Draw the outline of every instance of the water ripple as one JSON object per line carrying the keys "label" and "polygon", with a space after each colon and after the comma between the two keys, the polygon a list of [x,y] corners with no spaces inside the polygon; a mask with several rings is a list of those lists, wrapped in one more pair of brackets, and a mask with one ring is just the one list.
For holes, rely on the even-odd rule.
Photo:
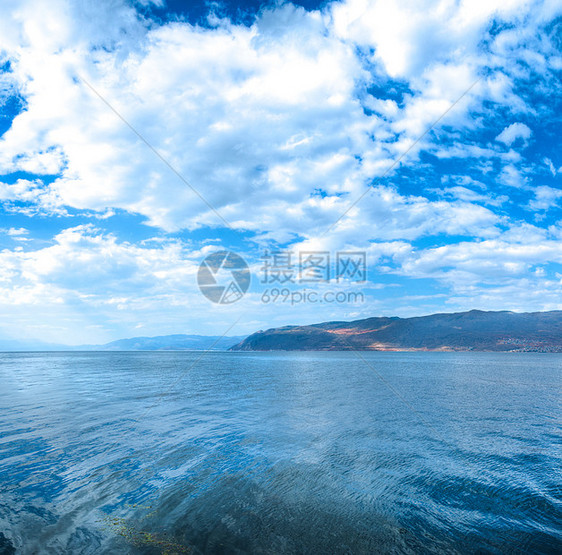
{"label": "water ripple", "polygon": [[0,553],[142,554],[157,553],[498,553],[562,553],[562,436],[560,427],[562,356],[461,353],[367,353],[368,361],[403,398],[397,398],[369,367],[349,353],[210,353],[188,372],[198,353],[32,353],[0,355],[0,381],[4,394],[0,400]]}

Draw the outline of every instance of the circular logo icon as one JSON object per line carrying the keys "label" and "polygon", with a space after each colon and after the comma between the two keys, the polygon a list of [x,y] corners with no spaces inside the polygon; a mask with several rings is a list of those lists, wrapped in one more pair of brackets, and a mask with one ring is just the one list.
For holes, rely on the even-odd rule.
{"label": "circular logo icon", "polygon": [[199,268],[197,277],[199,289],[210,301],[220,304],[230,304],[235,302],[242,298],[249,288],[250,282],[250,271],[248,266],[244,259],[235,253],[228,251],[217,251],[207,256],[201,263]]}

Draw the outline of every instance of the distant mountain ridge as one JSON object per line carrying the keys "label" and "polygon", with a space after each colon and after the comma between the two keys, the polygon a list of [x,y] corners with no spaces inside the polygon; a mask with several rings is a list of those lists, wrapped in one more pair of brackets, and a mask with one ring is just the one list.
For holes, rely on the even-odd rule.
{"label": "distant mountain ridge", "polygon": [[89,346],[91,349],[108,351],[137,350],[141,351],[160,350],[226,350],[243,340],[247,336],[234,336],[230,337],[175,334],[173,335],[151,337],[136,337],[117,340],[103,345]]}
{"label": "distant mountain ridge", "polygon": [[412,351],[503,351],[562,352],[562,311],[524,313],[472,310],[468,312],[443,313],[411,318],[387,317],[377,317],[348,322],[341,321],[329,322],[305,326],[288,326],[260,331],[249,336],[231,349],[238,351],[259,351],[282,350],[288,351],[335,350]]}
{"label": "distant mountain ridge", "polygon": [[243,340],[247,336],[210,336],[176,334],[152,337],[136,337],[117,340],[103,345],[89,345],[71,346],[59,344],[51,344],[33,340],[21,341],[6,339],[0,340],[0,352],[45,351],[147,351],[170,350],[220,350],[224,351]]}

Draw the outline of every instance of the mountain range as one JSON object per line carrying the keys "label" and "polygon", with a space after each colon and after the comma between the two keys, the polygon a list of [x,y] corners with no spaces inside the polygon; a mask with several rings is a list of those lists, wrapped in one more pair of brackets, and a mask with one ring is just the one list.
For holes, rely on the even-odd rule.
{"label": "mountain range", "polygon": [[254,333],[230,349],[238,351],[262,351],[281,350],[286,351],[341,350],[406,351],[505,351],[562,352],[562,311],[519,313],[507,311],[490,311],[472,310],[468,312],[435,314],[426,316],[406,318],[392,317],[377,317],[348,322],[338,321],[301,326],[284,326]]}
{"label": "mountain range", "polygon": [[169,350],[292,351],[370,350],[379,351],[503,351],[562,352],[562,311],[523,313],[504,311],[490,311],[472,310],[468,312],[434,314],[426,316],[406,318],[394,317],[375,317],[353,321],[335,321],[301,326],[297,325],[261,330],[248,336],[233,336],[227,337],[177,334],[153,337],[137,337],[121,339],[100,345],[67,346],[34,341],[0,340],[0,351],[144,351]]}
{"label": "mountain range", "polygon": [[88,346],[88,350],[121,351],[133,350],[138,351],[163,350],[226,350],[243,340],[247,336],[234,336],[228,337],[175,334],[171,335],[151,337],[137,337],[117,340],[103,345]]}
{"label": "mountain range", "polygon": [[39,341],[31,341],[0,340],[0,351],[144,351],[167,350],[225,350],[243,340],[247,336],[210,336],[176,334],[152,337],[137,337],[122,339],[99,345],[89,345],[71,346],[46,343]]}

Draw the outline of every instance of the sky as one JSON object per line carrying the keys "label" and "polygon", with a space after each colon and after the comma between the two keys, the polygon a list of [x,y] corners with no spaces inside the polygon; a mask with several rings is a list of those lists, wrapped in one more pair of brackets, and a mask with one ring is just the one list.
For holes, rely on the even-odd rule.
{"label": "sky", "polygon": [[[475,309],[527,311],[562,310],[562,162],[560,133],[562,113],[562,5],[559,1],[487,0],[352,0],[333,2],[206,2],[97,0],[4,0],[0,5],[0,307],[0,337],[69,344],[102,343],[124,337],[172,334],[240,335],[276,326],[379,316],[410,316]],[[232,252],[249,266],[240,295],[219,303],[200,289],[202,263],[218,251]],[[364,272],[345,274],[338,265],[350,253],[364,261]],[[215,279],[239,285],[240,270],[224,264]],[[316,275],[305,271],[315,252],[318,260]]]}

